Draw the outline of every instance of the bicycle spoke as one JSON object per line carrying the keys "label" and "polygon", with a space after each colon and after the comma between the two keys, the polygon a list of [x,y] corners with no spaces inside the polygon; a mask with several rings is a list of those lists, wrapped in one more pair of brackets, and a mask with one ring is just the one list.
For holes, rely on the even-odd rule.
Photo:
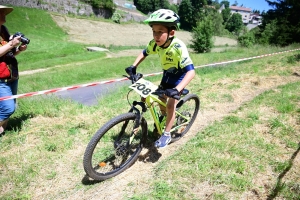
{"label": "bicycle spoke", "polygon": [[181,137],[189,130],[195,119],[197,115],[199,109],[200,103],[199,98],[195,95],[188,95],[184,97],[183,101],[180,105],[176,110],[176,113],[174,125],[171,130],[172,137],[172,141],[176,141],[177,140]]}
{"label": "bicycle spoke", "polygon": [[[98,132],[101,134],[95,136],[91,141],[87,148],[87,150],[85,154],[84,163],[85,170],[89,176],[97,180],[103,180],[107,178],[115,175],[126,169],[130,164],[136,160],[138,155],[141,150],[141,140],[142,136],[143,128],[135,128],[135,115],[132,113],[128,113],[123,116],[118,117],[110,122],[104,127],[103,131],[101,128]],[[95,137],[98,136],[99,138]]]}

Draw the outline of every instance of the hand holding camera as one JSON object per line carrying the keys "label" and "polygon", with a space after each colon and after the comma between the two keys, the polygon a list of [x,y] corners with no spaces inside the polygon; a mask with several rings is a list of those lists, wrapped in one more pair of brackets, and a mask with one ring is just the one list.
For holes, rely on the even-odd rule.
{"label": "hand holding camera", "polygon": [[20,37],[14,37],[16,38],[11,38],[9,41],[10,46],[17,47],[20,43]]}
{"label": "hand holding camera", "polygon": [[27,44],[26,45],[30,43],[30,40],[29,39],[25,37],[25,35],[20,32],[18,32],[14,34],[12,38],[14,38],[20,36],[21,36],[20,39],[20,40],[23,44]]}
{"label": "hand holding camera", "polygon": [[19,46],[17,48],[18,51],[23,51],[27,49],[27,44],[31,43],[30,42],[30,40],[29,39],[25,37],[25,35],[20,32],[18,32],[16,33],[10,37],[10,41],[12,41],[12,45],[15,46],[17,46],[13,44],[15,44],[14,41],[15,40],[17,39],[19,41],[18,44],[21,42],[22,44]]}

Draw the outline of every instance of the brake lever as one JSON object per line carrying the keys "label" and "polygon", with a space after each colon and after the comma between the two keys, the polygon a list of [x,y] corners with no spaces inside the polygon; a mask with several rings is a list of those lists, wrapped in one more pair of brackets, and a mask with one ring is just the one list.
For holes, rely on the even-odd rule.
{"label": "brake lever", "polygon": [[136,81],[134,81],[132,76],[123,75],[123,77],[129,78],[128,79],[129,81],[130,79],[133,85]]}
{"label": "brake lever", "polygon": [[128,76],[126,75],[122,75],[125,77],[129,79],[130,81],[131,79],[132,84],[133,84],[143,77],[143,74],[137,73],[138,74]]}

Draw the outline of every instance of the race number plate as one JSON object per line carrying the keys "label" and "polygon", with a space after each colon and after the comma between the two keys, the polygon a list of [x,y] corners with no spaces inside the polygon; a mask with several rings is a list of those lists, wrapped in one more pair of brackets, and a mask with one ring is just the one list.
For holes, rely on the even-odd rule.
{"label": "race number plate", "polygon": [[140,79],[136,82],[130,86],[128,87],[134,90],[143,97],[146,98],[148,96],[158,88],[158,86],[157,86],[151,82],[146,80],[142,78]]}

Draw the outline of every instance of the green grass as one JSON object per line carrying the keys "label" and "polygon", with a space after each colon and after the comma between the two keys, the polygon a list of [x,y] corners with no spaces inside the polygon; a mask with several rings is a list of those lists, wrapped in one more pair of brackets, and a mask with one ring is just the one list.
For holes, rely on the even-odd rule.
{"label": "green grass", "polygon": [[[156,170],[156,174],[155,178],[151,184],[151,189],[147,194],[135,195],[135,197],[130,199],[148,199],[147,197],[152,196],[152,199],[199,199],[194,197],[191,189],[197,184],[208,182],[211,187],[217,189],[213,194],[214,199],[240,199],[242,193],[257,187],[252,180],[257,177],[257,174],[265,174],[270,166],[276,175],[281,174],[293,168],[293,157],[285,159],[277,160],[282,156],[288,154],[298,153],[300,148],[299,143],[299,133],[292,128],[295,124],[290,124],[291,119],[299,119],[297,109],[299,109],[299,98],[288,98],[295,95],[299,97],[300,93],[299,82],[295,82],[278,88],[278,92],[266,92],[239,109],[240,111],[230,115],[219,122],[215,122],[211,125],[200,132],[185,145],[176,152],[168,159],[160,163]],[[296,199],[300,197],[299,182],[299,176],[287,181],[282,181],[283,177],[277,176],[277,180],[270,185],[269,196],[278,197],[284,199]],[[259,110],[267,104],[269,109],[275,109],[281,117],[275,120],[268,113],[264,113]],[[262,133],[254,130],[255,125],[264,124],[269,125],[270,129],[269,133]],[[290,108],[277,110],[279,104],[283,103],[288,105],[291,104],[298,108],[291,111]],[[265,137],[270,137],[281,142],[274,143]],[[218,190],[219,187],[226,188],[226,191]],[[282,145],[292,149],[282,149]],[[286,97],[285,101],[281,101],[283,96]],[[255,114],[253,118],[253,113],[259,113],[259,115]]]}
{"label": "green grass", "polygon": [[[259,95],[255,93],[260,85],[265,86],[274,80],[284,80],[290,78],[293,73],[299,70],[300,57],[298,52],[291,52],[278,55],[221,66],[196,69],[196,78],[187,87],[201,98],[201,114],[214,111],[222,113],[219,107],[223,105],[233,108],[238,100],[237,94],[256,97],[230,112],[198,131],[196,135],[165,159],[155,163],[154,171],[142,172],[152,174],[149,182],[141,189],[139,183],[131,182],[124,188],[120,188],[125,195],[123,199],[202,199],[206,197],[213,199],[241,199],[246,192],[256,192],[263,200],[266,196],[282,199],[300,199],[299,169],[295,169],[295,158],[299,153],[300,94],[299,81],[270,89]],[[104,122],[121,113],[127,112],[129,108],[127,101],[128,86],[127,85],[98,100],[98,104],[93,106],[85,106],[72,101],[58,98],[53,95],[43,95],[18,99],[18,109],[10,119],[9,128],[5,135],[0,137],[0,199],[36,199],[39,191],[46,191],[39,198],[56,199],[70,198],[76,193],[95,194],[107,183],[116,184],[115,178],[101,183],[86,185],[81,182],[83,177],[82,158],[87,143]],[[49,14],[40,10],[16,7],[14,12],[9,15],[7,21],[17,20],[7,26],[11,32],[22,31],[31,41],[26,52],[18,56],[21,71],[59,66],[40,73],[21,76],[19,87],[19,93],[29,92],[118,78],[122,77],[125,68],[133,62],[134,57],[106,58],[104,53],[88,52],[83,44],[69,42],[67,34],[52,22]],[[295,45],[283,48],[275,47],[256,47],[252,49],[235,49],[220,53],[192,54],[192,58],[196,66],[222,61],[299,48]],[[145,74],[160,71],[160,65],[154,55],[141,64],[139,71]],[[147,79],[158,84],[161,76],[148,77]],[[109,50],[114,51],[135,47],[113,47]],[[139,176],[138,172],[132,171],[132,176]],[[136,100],[132,95],[129,100]],[[149,112],[144,115],[149,119]],[[32,24],[38,28],[33,30]],[[152,128],[149,120],[149,130]]]}

